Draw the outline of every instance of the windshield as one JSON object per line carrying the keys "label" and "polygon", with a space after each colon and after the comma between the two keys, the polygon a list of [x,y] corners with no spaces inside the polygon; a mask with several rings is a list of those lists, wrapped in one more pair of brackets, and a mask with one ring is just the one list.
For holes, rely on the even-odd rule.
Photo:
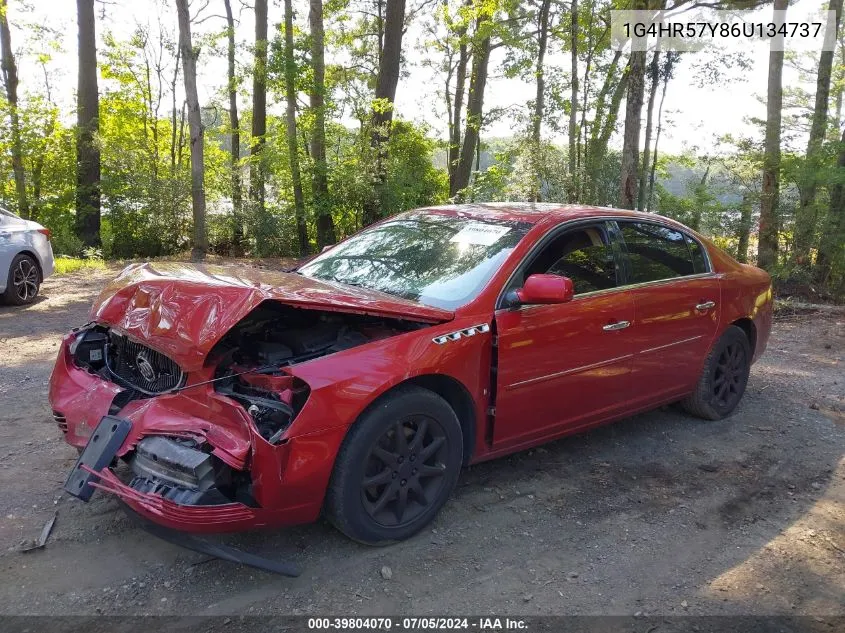
{"label": "windshield", "polygon": [[411,212],[363,231],[302,266],[298,271],[305,276],[373,289],[444,309],[452,309],[472,300],[502,264],[531,226],[527,223],[458,217],[427,212]]}

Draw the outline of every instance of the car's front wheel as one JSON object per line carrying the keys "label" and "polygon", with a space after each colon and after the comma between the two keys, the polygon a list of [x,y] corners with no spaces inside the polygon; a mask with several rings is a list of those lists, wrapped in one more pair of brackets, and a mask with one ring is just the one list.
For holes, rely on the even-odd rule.
{"label": "car's front wheel", "polygon": [[431,391],[407,385],[389,393],[367,410],[351,428],[337,457],[326,500],[326,513],[331,522],[350,538],[372,545],[380,545],[408,538],[428,524],[447,500],[455,485],[461,468],[463,451],[460,423],[455,413],[445,400]]}
{"label": "car's front wheel", "polygon": [[32,303],[38,293],[41,280],[40,272],[34,259],[28,255],[19,254],[13,258],[8,274],[6,289],[2,296],[6,304],[21,305]]}
{"label": "car's front wheel", "polygon": [[742,328],[731,325],[714,345],[708,356],[694,393],[680,403],[689,412],[699,417],[710,420],[719,420],[731,414],[743,396],[749,376],[752,354],[748,338]]}

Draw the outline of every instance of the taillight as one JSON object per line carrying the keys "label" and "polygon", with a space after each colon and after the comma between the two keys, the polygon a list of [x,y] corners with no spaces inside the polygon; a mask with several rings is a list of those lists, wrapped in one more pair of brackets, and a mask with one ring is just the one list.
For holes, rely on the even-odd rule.
{"label": "taillight", "polygon": [[46,236],[47,240],[51,240],[51,233],[49,229],[43,228],[41,228],[36,231]]}

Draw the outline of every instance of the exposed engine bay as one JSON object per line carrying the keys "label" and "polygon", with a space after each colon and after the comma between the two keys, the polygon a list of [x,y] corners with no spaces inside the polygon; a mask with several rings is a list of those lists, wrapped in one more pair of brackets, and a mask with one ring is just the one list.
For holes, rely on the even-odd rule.
{"label": "exposed engine bay", "polygon": [[208,362],[223,365],[230,359],[240,364],[255,364],[266,366],[284,367],[352,348],[373,341],[426,327],[425,323],[335,312],[299,309],[272,302],[265,302],[246,317],[220,340],[210,353]]}
{"label": "exposed engine bay", "polygon": [[223,337],[210,353],[208,363],[216,365],[216,390],[237,400],[250,413],[260,434],[272,444],[278,440],[307,400],[309,389],[305,383],[285,372],[284,368],[423,327],[420,323],[322,311],[304,310],[268,302],[255,310]]}
{"label": "exposed engine bay", "polygon": [[[99,324],[90,324],[80,329],[70,348],[74,363],[89,372],[122,386],[128,400],[160,396],[211,384],[214,390],[236,402],[249,416],[258,434],[271,445],[278,444],[309,397],[310,386],[287,369],[294,365],[425,327],[424,323],[326,311],[304,310],[269,301],[254,309],[215,344],[205,361],[206,377],[199,381],[190,381],[178,365],[164,354]],[[182,505],[214,505],[236,501],[252,506],[250,472],[232,469],[215,456],[210,445],[190,438],[192,429],[185,429],[186,437],[152,435],[143,438],[131,452],[123,456],[132,471],[130,486],[141,493],[153,493]]]}

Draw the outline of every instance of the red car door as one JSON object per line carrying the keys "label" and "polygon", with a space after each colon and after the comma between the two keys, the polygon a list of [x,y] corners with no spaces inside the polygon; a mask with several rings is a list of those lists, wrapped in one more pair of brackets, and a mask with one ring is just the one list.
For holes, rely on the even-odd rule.
{"label": "red car door", "polygon": [[507,289],[518,288],[529,275],[537,273],[558,274],[574,280],[575,298],[562,304],[502,307],[496,311],[497,363],[493,446],[499,448],[527,445],[609,416],[625,406],[631,396],[630,381],[633,349],[628,330],[634,318],[634,303],[629,293],[618,288],[618,263],[604,222],[568,229],[552,237],[524,262]]}
{"label": "red car door", "polygon": [[636,316],[630,331],[630,339],[634,347],[633,380],[639,394],[632,406],[662,401],[689,393],[700,376],[702,364],[713,342],[719,323],[720,281],[711,271],[704,250],[694,238],[675,228],[657,223],[620,221],[618,225],[627,251],[627,282],[631,284]]}

